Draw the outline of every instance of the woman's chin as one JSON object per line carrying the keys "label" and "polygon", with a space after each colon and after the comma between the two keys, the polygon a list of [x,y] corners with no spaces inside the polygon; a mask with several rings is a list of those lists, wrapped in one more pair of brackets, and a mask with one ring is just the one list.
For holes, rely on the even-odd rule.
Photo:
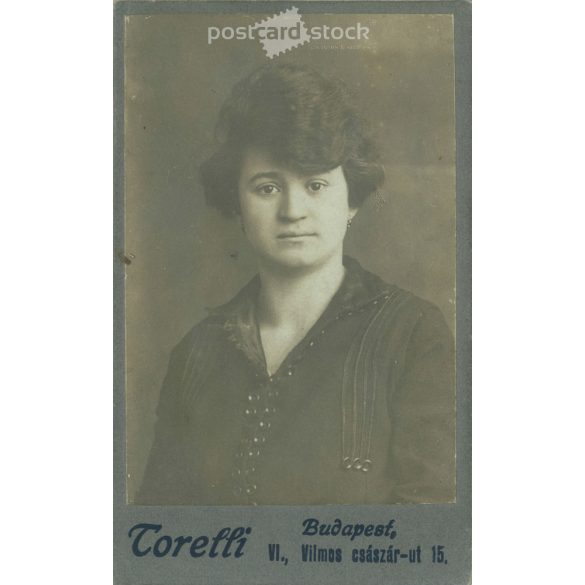
{"label": "woman's chin", "polygon": [[277,254],[273,254],[266,256],[260,258],[260,262],[268,268],[293,272],[315,269],[325,264],[330,260],[332,255],[310,253],[306,250],[297,250],[291,249]]}
{"label": "woman's chin", "polygon": [[310,268],[316,264],[315,260],[300,256],[296,257],[292,256],[286,257],[280,257],[276,258],[272,257],[270,260],[270,264],[276,268],[285,269],[289,269],[293,271],[300,269]]}

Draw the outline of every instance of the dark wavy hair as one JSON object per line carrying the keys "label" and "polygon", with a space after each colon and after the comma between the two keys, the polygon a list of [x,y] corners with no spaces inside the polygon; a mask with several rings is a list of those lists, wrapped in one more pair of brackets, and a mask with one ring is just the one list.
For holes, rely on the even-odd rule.
{"label": "dark wavy hair", "polygon": [[341,166],[348,185],[350,206],[357,209],[370,194],[381,187],[384,180],[384,172],[377,147],[371,138],[346,85],[339,79],[327,78],[310,68],[286,64],[263,66],[235,85],[229,97],[220,110],[216,133],[219,146],[215,153],[201,165],[201,178],[207,203],[229,216],[239,213],[238,183],[243,153],[248,148],[253,147],[266,151],[277,161],[305,175],[328,171]]}

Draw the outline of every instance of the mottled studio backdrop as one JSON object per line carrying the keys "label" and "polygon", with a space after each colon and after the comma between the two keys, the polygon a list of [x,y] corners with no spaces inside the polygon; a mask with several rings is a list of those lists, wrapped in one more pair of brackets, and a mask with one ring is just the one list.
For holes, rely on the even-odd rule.
{"label": "mottled studio backdrop", "polygon": [[[126,268],[127,450],[128,498],[131,503],[141,480],[153,436],[154,412],[170,351],[180,338],[206,314],[205,308],[226,302],[256,272],[238,223],[226,220],[205,207],[197,167],[213,150],[213,126],[220,105],[235,82],[268,60],[258,40],[207,42],[207,27],[252,25],[266,15],[183,15],[130,16],[126,18],[125,101],[125,170],[126,256],[132,261]],[[382,148],[387,179],[381,198],[368,201],[356,218],[346,239],[346,251],[379,276],[439,305],[454,331],[455,311],[455,173],[453,27],[450,15],[302,15],[307,25],[352,26],[358,22],[370,28],[369,41],[313,41],[274,59],[278,61],[309,64],[323,72],[340,76],[358,90]]]}

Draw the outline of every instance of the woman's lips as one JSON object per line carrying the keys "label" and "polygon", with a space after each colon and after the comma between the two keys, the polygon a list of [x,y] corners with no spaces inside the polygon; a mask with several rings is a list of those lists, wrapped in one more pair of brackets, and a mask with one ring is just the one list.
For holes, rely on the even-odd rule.
{"label": "woman's lips", "polygon": [[297,239],[309,237],[316,237],[317,234],[315,233],[304,232],[300,233],[290,232],[285,232],[280,234],[276,237],[279,239]]}

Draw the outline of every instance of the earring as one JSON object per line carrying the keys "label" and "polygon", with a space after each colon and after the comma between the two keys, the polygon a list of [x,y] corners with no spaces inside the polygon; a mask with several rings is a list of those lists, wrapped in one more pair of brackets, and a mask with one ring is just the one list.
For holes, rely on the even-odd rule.
{"label": "earring", "polygon": [[347,221],[347,228],[348,230],[351,226],[352,224],[352,220],[350,217]]}

